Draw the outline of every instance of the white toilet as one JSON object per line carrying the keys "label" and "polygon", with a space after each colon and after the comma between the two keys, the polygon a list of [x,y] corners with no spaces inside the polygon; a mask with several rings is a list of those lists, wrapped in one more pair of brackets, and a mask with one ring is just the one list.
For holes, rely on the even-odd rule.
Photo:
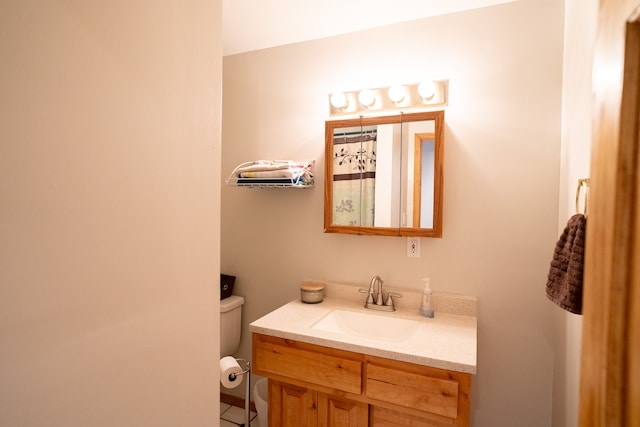
{"label": "white toilet", "polygon": [[241,333],[241,318],[242,306],[244,303],[244,297],[233,295],[220,301],[220,357],[229,356],[233,355],[238,348],[240,343]]}

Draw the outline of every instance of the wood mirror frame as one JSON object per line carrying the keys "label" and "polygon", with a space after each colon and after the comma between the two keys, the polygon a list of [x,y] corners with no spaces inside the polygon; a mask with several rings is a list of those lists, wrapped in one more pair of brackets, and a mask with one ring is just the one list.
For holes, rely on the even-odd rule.
{"label": "wood mirror frame", "polygon": [[[443,174],[444,152],[444,111],[430,111],[417,113],[392,115],[386,116],[331,120],[325,122],[325,182],[324,205],[324,232],[329,233],[393,236],[431,237],[442,237],[443,209]],[[433,225],[429,228],[422,228],[418,226],[382,226],[338,225],[334,223],[334,161],[337,157],[334,148],[334,141],[337,130],[345,128],[362,128],[383,125],[390,125],[399,124],[401,128],[411,123],[433,121],[432,131],[424,132],[417,130],[414,134],[401,132],[402,138],[400,145],[405,152],[400,157],[407,157],[406,153],[411,150],[413,159],[419,158],[423,139],[433,139],[434,144],[433,189]],[[410,198],[413,206],[408,213],[398,202],[398,219],[411,217],[410,222],[419,224],[421,196],[421,192],[416,190],[422,188],[421,181],[422,167],[420,162],[416,162],[411,171],[404,170],[407,165],[406,161],[401,161],[400,175],[406,174],[404,180],[412,180],[411,185],[405,186],[414,188],[413,194],[402,194],[396,195],[397,200]],[[398,143],[394,137],[392,143]]]}

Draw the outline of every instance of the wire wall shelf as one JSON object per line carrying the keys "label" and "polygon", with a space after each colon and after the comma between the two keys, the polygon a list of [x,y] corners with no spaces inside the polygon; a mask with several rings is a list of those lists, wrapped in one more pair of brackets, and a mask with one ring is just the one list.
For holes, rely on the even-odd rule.
{"label": "wire wall shelf", "polygon": [[277,160],[260,160],[258,161],[242,163],[236,167],[225,181],[228,186],[234,186],[252,188],[310,188],[314,186],[315,181],[314,176],[315,160],[307,161]]}

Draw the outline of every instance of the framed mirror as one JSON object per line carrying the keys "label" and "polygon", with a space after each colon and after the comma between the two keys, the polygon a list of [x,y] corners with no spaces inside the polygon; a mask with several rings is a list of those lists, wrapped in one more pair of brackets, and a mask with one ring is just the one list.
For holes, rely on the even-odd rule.
{"label": "framed mirror", "polygon": [[325,175],[324,232],[333,233],[396,236],[442,237],[444,128],[444,110],[418,113],[348,119],[330,120],[325,123]]}

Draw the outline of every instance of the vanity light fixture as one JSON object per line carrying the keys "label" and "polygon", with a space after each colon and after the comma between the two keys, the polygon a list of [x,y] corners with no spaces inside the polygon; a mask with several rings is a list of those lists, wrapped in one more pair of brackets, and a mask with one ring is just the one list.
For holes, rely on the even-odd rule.
{"label": "vanity light fixture", "polygon": [[380,113],[399,110],[404,111],[411,109],[426,109],[441,108],[447,105],[448,80],[426,80],[420,83],[406,84],[396,84],[391,86],[348,91],[338,91],[331,93],[329,97],[330,111],[330,116],[341,115],[357,115],[365,113]]}
{"label": "vanity light fixture", "polygon": [[389,98],[393,101],[393,102],[398,103],[404,100],[405,96],[405,90],[404,86],[398,85],[394,85],[389,88],[388,93]]}
{"label": "vanity light fixture", "polygon": [[347,97],[345,93],[343,92],[334,92],[331,96],[330,101],[332,106],[338,109],[344,109],[349,105]]}
{"label": "vanity light fixture", "polygon": [[358,99],[361,104],[368,108],[373,106],[376,102],[376,98],[375,94],[372,90],[368,89],[362,89],[358,95]]}
{"label": "vanity light fixture", "polygon": [[425,80],[418,85],[418,92],[420,96],[424,99],[428,100],[433,98],[436,92],[436,87],[434,82],[430,80]]}

